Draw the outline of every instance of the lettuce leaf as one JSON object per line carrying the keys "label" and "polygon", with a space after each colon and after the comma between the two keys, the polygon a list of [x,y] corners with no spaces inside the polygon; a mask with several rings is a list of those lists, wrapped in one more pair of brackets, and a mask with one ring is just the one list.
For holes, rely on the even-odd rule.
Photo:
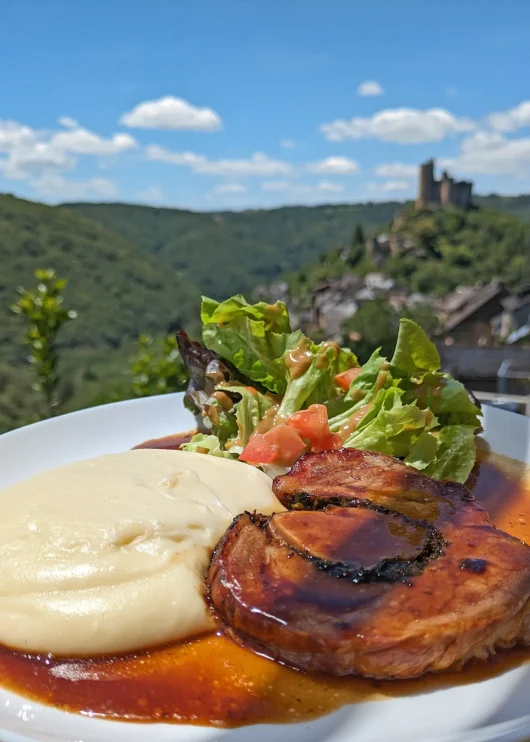
{"label": "lettuce leaf", "polygon": [[281,302],[271,305],[262,302],[251,305],[239,294],[221,303],[203,296],[201,310],[201,317],[203,324],[203,341],[208,348],[232,364],[242,374],[249,379],[260,384],[273,393],[283,394],[287,386],[287,377],[284,356],[287,351],[295,347],[304,336],[300,331],[291,332],[287,307]]}
{"label": "lettuce leaf", "polygon": [[238,443],[243,447],[247,444],[250,437],[256,430],[259,423],[265,416],[268,411],[273,405],[273,401],[259,392],[250,388],[241,386],[228,386],[224,385],[218,388],[224,392],[229,392],[240,395],[242,399],[235,406],[235,416],[237,424],[238,434]]}
{"label": "lettuce leaf", "polygon": [[379,390],[373,405],[359,423],[356,430],[344,441],[345,448],[354,448],[366,450],[373,450],[398,457],[406,456],[410,450],[413,444],[423,431],[434,423],[432,415],[413,404],[408,405],[402,403],[400,390],[393,388]]}
{"label": "lettuce leaf", "polygon": [[[291,373],[288,378],[287,387],[278,412],[278,418],[282,419],[310,404],[328,402],[336,396],[334,378],[340,366],[341,360],[336,348],[329,344],[318,345],[307,342],[304,348],[304,354],[306,362],[306,368],[300,373]],[[355,357],[351,356],[352,363]]]}
{"label": "lettuce leaf", "polygon": [[238,457],[223,448],[218,437],[214,435],[207,435],[199,433],[193,436],[189,442],[181,446],[182,450],[212,455],[224,458],[234,459]]}
{"label": "lettuce leaf", "polygon": [[336,432],[347,423],[348,419],[362,407],[371,402],[382,388],[389,388],[394,383],[388,368],[388,363],[385,358],[381,356],[378,348],[362,367],[360,372],[352,382],[346,394],[341,399],[334,403],[328,404],[329,425],[332,432]]}
{"label": "lettuce leaf", "polygon": [[430,476],[436,479],[465,483],[470,474],[474,464],[476,455],[475,430],[474,426],[460,425],[448,425],[435,432],[425,432],[419,437],[404,462],[423,471]]}
{"label": "lettuce leaf", "polygon": [[393,370],[393,375],[397,378],[407,378],[415,382],[421,381],[426,374],[438,371],[441,364],[440,357],[435,345],[431,342],[422,328],[411,320],[402,318],[400,322],[395,351],[390,363]]}

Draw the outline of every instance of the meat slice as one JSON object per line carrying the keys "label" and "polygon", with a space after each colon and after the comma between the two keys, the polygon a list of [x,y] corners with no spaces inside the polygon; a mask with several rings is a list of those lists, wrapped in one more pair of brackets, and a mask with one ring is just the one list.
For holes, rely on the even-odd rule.
{"label": "meat slice", "polygon": [[302,669],[385,678],[408,678],[462,664],[472,657],[485,658],[499,648],[530,640],[530,546],[492,527],[488,516],[464,486],[435,481],[389,456],[370,452],[346,450],[303,455],[287,475],[276,478],[272,489],[289,510],[269,517],[246,513],[235,520],[216,549],[209,569],[210,599],[237,641],[274,659]]}
{"label": "meat slice", "polygon": [[312,558],[321,569],[363,574],[375,570],[383,565],[409,564],[424,554],[430,554],[432,550],[442,548],[442,537],[431,539],[435,531],[396,514],[380,512],[369,508],[341,508],[331,507],[321,511],[289,511],[278,514],[268,522],[268,531],[272,537],[302,554]]}

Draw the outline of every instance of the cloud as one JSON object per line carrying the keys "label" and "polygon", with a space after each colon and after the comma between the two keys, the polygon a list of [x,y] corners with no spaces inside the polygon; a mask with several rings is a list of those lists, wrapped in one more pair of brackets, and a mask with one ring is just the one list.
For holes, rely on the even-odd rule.
{"label": "cloud", "polygon": [[388,194],[410,192],[412,191],[413,186],[410,182],[402,180],[388,180],[383,182],[372,182],[367,184],[367,189],[372,192],[383,194],[388,198]]}
{"label": "cloud", "polygon": [[334,156],[324,159],[324,160],[307,165],[307,170],[314,173],[329,174],[352,174],[358,171],[359,167],[357,162],[351,159],[341,156]]}
{"label": "cloud", "polygon": [[358,96],[377,96],[381,95],[385,92],[382,87],[378,82],[374,81],[365,81],[358,86],[357,91]]}
{"label": "cloud", "polygon": [[215,193],[226,194],[241,193],[245,193],[247,189],[243,184],[235,183],[227,183],[225,184],[221,184],[215,187],[214,190]]}
{"label": "cloud", "polygon": [[418,172],[418,165],[409,165],[399,162],[394,162],[392,163],[388,163],[377,166],[374,171],[377,176],[387,178],[412,178],[417,176]]}
{"label": "cloud", "polygon": [[475,129],[475,125],[470,119],[456,117],[444,109],[429,109],[424,111],[406,108],[385,109],[368,118],[354,117],[349,120],[339,120],[321,125],[320,130],[327,140],[340,142],[349,139],[364,139],[373,138],[385,141],[399,143],[419,143],[440,141],[446,137],[453,134],[469,132]]}
{"label": "cloud", "polygon": [[530,127],[530,101],[524,101],[517,106],[505,112],[492,113],[487,117],[487,121],[492,128],[498,131],[505,132],[512,132],[525,127]]}
{"label": "cloud", "polygon": [[78,127],[78,122],[74,119],[70,117],[60,117],[58,121],[58,123],[66,128],[70,128],[69,129]]}
{"label": "cloud", "polygon": [[289,183],[285,181],[264,181],[261,185],[261,189],[264,191],[280,191],[285,190],[289,187]]}
{"label": "cloud", "polygon": [[280,147],[287,149],[293,148],[297,145],[296,144],[293,139],[282,139],[280,142]]}
{"label": "cloud", "polygon": [[495,176],[513,176],[519,178],[525,178],[530,177],[530,138],[509,139],[497,132],[478,131],[462,141],[460,153],[456,158],[443,161],[442,165],[461,174],[472,175],[480,174]]}
{"label": "cloud", "polygon": [[207,174],[231,175],[246,176],[268,176],[287,175],[291,173],[293,169],[292,165],[284,161],[276,160],[270,158],[263,153],[257,152],[247,159],[231,159],[207,160],[194,168],[196,172]]}
{"label": "cloud", "polygon": [[208,161],[205,156],[196,154],[191,152],[173,152],[157,145],[151,145],[146,148],[146,155],[149,160],[169,163],[181,166],[187,166],[194,168]]}
{"label": "cloud", "polygon": [[106,156],[116,155],[137,147],[136,141],[128,134],[115,134],[107,139],[80,127],[70,128],[66,131],[52,132],[36,130],[13,121],[0,121],[0,152],[6,156],[0,160],[0,169],[6,178],[29,180],[50,173],[62,173],[72,170],[78,162],[78,155]]}
{"label": "cloud", "polygon": [[385,192],[408,191],[410,190],[411,186],[410,182],[397,180],[389,180],[384,182],[381,186],[381,190]]}
{"label": "cloud", "polygon": [[291,164],[284,161],[272,159],[260,152],[254,153],[250,158],[242,159],[228,159],[210,160],[205,156],[189,152],[173,152],[157,145],[152,145],[146,149],[147,159],[165,162],[177,165],[190,167],[194,173],[242,177],[253,176],[268,176],[289,175],[293,169]]}
{"label": "cloud", "polygon": [[163,189],[158,185],[149,185],[144,188],[136,193],[136,198],[141,202],[156,204],[163,202],[164,198]]}
{"label": "cloud", "polygon": [[50,145],[56,149],[71,152],[76,154],[102,156],[119,154],[125,151],[138,147],[136,140],[128,134],[118,133],[107,139],[100,136],[83,128],[77,128],[55,134],[50,141]]}
{"label": "cloud", "polygon": [[319,191],[330,192],[337,192],[345,190],[342,185],[328,181],[324,180],[317,183],[315,190]]}
{"label": "cloud", "polygon": [[82,181],[75,181],[66,179],[62,176],[57,174],[47,174],[30,181],[30,185],[43,197],[50,198],[54,200],[65,200],[72,201],[83,198],[94,196],[107,200],[117,197],[118,193],[116,186],[112,181],[100,178],[93,178]]}
{"label": "cloud", "polygon": [[213,109],[196,107],[183,99],[172,96],[166,96],[156,100],[148,101],[138,104],[133,110],[123,114],[118,122],[130,128],[141,128],[171,130],[191,130],[208,132],[222,129],[222,123],[220,117]]}

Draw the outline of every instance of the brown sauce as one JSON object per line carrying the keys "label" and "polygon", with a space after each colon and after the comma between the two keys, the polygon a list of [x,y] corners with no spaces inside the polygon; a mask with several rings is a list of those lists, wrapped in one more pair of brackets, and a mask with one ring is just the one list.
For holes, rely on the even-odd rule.
{"label": "brown sauce", "polygon": [[[405,696],[489,679],[530,660],[530,648],[517,648],[500,654],[491,662],[473,662],[462,671],[448,672],[408,681],[374,681],[357,678],[343,678],[298,672],[256,655],[236,645],[221,632],[168,647],[126,657],[82,660],[55,659],[48,656],[29,656],[0,647],[0,676],[4,686],[27,697],[66,710],[103,718],[142,722],[158,721],[232,727],[253,723],[306,721],[330,712],[348,703]],[[477,498],[489,512],[495,525],[530,543],[530,483],[523,465],[481,450],[479,462],[470,484]],[[142,447],[162,448],[162,440],[174,445],[175,437],[145,442]]]}
{"label": "brown sauce", "polygon": [[182,445],[189,442],[191,439],[197,432],[196,430],[192,430],[156,439],[151,439],[134,446],[134,449],[160,449],[179,450]]}
{"label": "brown sauce", "polygon": [[356,430],[361,421],[372,408],[374,406],[378,393],[383,387],[386,381],[388,375],[386,369],[381,369],[377,377],[372,398],[368,403],[360,407],[356,412],[351,415],[343,426],[338,431],[342,441],[346,441]]}
{"label": "brown sauce", "polygon": [[295,347],[288,351],[286,353],[284,358],[286,367],[289,371],[291,380],[295,380],[304,374],[310,366],[314,356],[310,351],[307,339],[302,339]]}

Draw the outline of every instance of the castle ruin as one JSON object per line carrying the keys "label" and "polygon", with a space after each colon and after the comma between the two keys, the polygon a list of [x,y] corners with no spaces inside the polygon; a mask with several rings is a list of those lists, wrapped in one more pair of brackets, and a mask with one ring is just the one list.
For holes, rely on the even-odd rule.
{"label": "castle ruin", "polygon": [[418,195],[416,201],[416,208],[421,209],[441,207],[451,205],[464,209],[472,207],[472,193],[473,183],[465,181],[456,181],[448,175],[447,171],[443,172],[441,180],[436,180],[434,176],[434,160],[431,159],[419,167]]}

